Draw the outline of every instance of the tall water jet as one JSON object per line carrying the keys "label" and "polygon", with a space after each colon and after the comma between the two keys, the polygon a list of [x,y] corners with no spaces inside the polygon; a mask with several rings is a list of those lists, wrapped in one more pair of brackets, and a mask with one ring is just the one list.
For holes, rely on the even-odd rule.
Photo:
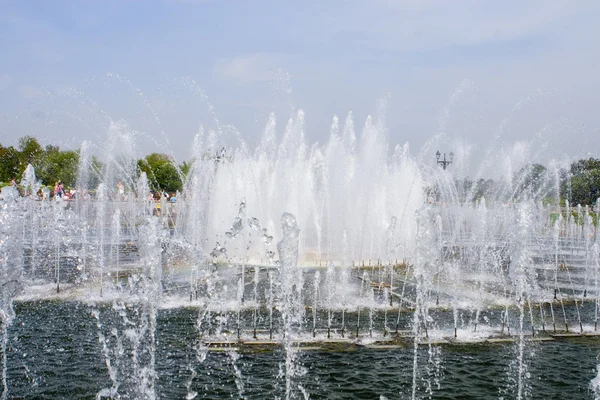
{"label": "tall water jet", "polygon": [[515,299],[519,314],[518,337],[517,347],[516,370],[517,377],[516,398],[521,399],[526,396],[527,384],[526,378],[528,374],[526,360],[525,348],[526,344],[525,339],[525,317],[527,312],[526,307],[528,307],[531,319],[531,308],[532,294],[534,290],[534,281],[531,255],[529,254],[528,245],[531,239],[532,211],[532,204],[525,202],[519,206],[516,223],[517,228],[513,261],[510,268],[509,275],[514,285],[515,291]]}
{"label": "tall water jet", "polygon": [[277,245],[280,263],[279,267],[280,281],[280,301],[283,335],[282,339],[285,355],[285,392],[287,400],[293,398],[294,388],[294,379],[298,373],[297,356],[298,348],[293,335],[300,331],[304,310],[302,299],[302,273],[297,267],[299,251],[299,238],[300,230],[293,214],[284,213],[281,218],[282,238]]}
{"label": "tall water jet", "polygon": [[439,228],[436,228],[436,220],[435,215],[432,216],[431,208],[426,205],[416,214],[417,224],[417,230],[416,234],[417,246],[413,275],[416,286],[416,290],[415,309],[413,313],[412,332],[414,336],[413,345],[413,361],[412,400],[416,399],[418,388],[418,364],[419,346],[422,340],[429,340],[428,326],[430,322],[429,311],[429,298],[430,292],[433,286],[433,276],[432,272],[435,271],[435,265],[438,261],[438,254],[437,250],[438,246],[436,242],[437,237],[436,232]]}
{"label": "tall water jet", "polygon": [[[22,248],[24,244],[18,242],[23,238],[25,215],[27,208],[27,198],[21,198],[16,186],[5,186],[0,193],[0,314],[2,365],[2,400],[8,398],[9,390],[7,379],[7,372],[8,368],[7,361],[9,328],[12,324],[15,317],[13,304],[16,297],[22,290],[23,268],[24,262]],[[28,165],[23,179],[26,190],[37,192],[38,183],[35,179],[35,174],[32,166]]]}
{"label": "tall water jet", "polygon": [[128,399],[146,398],[151,400],[156,398],[155,382],[157,377],[155,366],[156,360],[156,313],[162,297],[162,248],[161,243],[165,234],[156,217],[150,216],[145,218],[140,227],[140,271],[128,277],[126,301],[119,299],[113,301],[111,306],[102,303],[92,312],[97,321],[98,335],[112,382],[112,386],[97,393],[99,397],[118,397]]}

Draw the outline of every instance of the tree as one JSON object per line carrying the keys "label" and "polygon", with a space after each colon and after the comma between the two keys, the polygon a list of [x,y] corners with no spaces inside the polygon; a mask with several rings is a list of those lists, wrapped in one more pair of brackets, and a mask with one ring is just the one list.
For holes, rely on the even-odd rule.
{"label": "tree", "polygon": [[21,176],[29,163],[33,166],[38,180],[41,180],[43,184],[51,186],[60,179],[66,187],[74,187],[76,182],[79,163],[79,151],[61,151],[58,146],[48,145],[44,148],[40,144],[36,138],[29,136],[24,136],[18,140],[18,150],[11,146],[7,148],[0,146],[0,181],[6,182],[13,178],[17,178]]}
{"label": "tree", "polygon": [[66,187],[74,187],[76,182],[79,162],[79,155],[77,151],[60,151],[56,148],[45,154],[45,159],[41,170],[37,175],[39,180],[40,178],[44,184],[49,185],[53,184],[60,179]]}
{"label": "tree", "polygon": [[540,164],[527,164],[518,171],[515,176],[516,187],[515,190],[515,197],[518,198],[528,197],[534,199],[545,198],[549,196],[550,186],[546,167]]}
{"label": "tree", "polygon": [[77,181],[78,189],[96,189],[101,181],[101,175],[105,165],[101,162],[96,156],[92,155],[87,160],[86,165],[81,165],[78,171]]}
{"label": "tree", "polygon": [[498,192],[497,183],[491,179],[486,180],[482,178],[479,179],[475,182],[468,177],[466,178],[454,180],[458,198],[460,202],[472,202],[480,200],[485,197],[488,200],[492,199]]}
{"label": "tree", "polygon": [[8,182],[12,179],[17,177],[20,173],[20,155],[18,151],[12,146],[8,147],[4,147],[0,144],[0,182]]}
{"label": "tree", "polygon": [[138,161],[138,166],[141,171],[147,174],[149,185],[155,191],[163,190],[169,192],[181,191],[183,187],[183,183],[180,176],[179,172],[168,155],[159,153],[153,153]]}
{"label": "tree", "polygon": [[490,200],[493,196],[496,191],[497,194],[497,190],[495,182],[491,179],[486,179],[481,178],[476,182],[474,184],[473,196],[472,200],[479,200],[483,198]]}
{"label": "tree", "polygon": [[473,187],[473,182],[470,178],[466,177],[462,179],[456,179],[455,184],[457,195],[460,202],[466,202],[469,197],[468,201],[471,201],[470,194]]}
{"label": "tree", "polygon": [[579,204],[584,205],[591,205],[595,203],[600,196],[600,159],[591,158],[587,159],[583,159],[571,164],[570,171],[571,177],[570,184],[571,182],[570,200],[571,204],[575,205]]}
{"label": "tree", "polygon": [[44,154],[44,150],[35,137],[28,136],[24,136],[19,139],[19,143],[18,147],[20,151],[20,155],[21,167],[23,171],[28,164],[32,164],[35,168],[40,159]]}
{"label": "tree", "polygon": [[186,179],[188,178],[188,175],[192,167],[193,163],[194,162],[185,161],[180,164],[179,168],[185,180]]}

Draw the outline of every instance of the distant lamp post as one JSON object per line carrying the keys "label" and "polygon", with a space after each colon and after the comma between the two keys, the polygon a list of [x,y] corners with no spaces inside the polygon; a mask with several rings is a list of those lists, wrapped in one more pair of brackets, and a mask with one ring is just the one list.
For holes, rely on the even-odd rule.
{"label": "distant lamp post", "polygon": [[446,160],[446,153],[443,154],[443,158],[444,159],[440,160],[441,153],[438,151],[436,152],[437,164],[438,164],[442,166],[443,170],[446,170],[447,166],[451,164],[455,153],[451,152],[449,154],[449,160]]}

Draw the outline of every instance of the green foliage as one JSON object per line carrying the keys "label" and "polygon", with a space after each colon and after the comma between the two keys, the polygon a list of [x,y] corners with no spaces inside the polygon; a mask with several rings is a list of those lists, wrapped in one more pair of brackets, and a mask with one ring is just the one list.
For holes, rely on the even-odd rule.
{"label": "green foliage", "polygon": [[24,171],[28,164],[33,165],[36,173],[36,177],[44,184],[50,187],[60,179],[66,187],[74,187],[77,175],[79,159],[79,155],[77,151],[60,151],[58,146],[49,145],[44,148],[40,145],[36,138],[30,136],[26,136],[19,139],[18,150],[11,146],[7,148],[0,145],[0,181],[8,182],[14,178],[19,181]]}
{"label": "green foliage", "polygon": [[60,179],[67,188],[74,187],[76,182],[79,160],[79,154],[75,151],[59,151],[58,148],[46,154],[45,160],[40,171],[36,172],[37,178],[42,180],[45,184],[49,185],[54,183]]}
{"label": "green foliage", "polygon": [[27,166],[29,164],[33,164],[35,169],[35,164],[39,162],[44,155],[44,150],[35,137],[26,136],[19,139],[19,143],[18,147],[20,151],[20,157],[21,165]]}
{"label": "green foliage", "polygon": [[5,182],[10,182],[13,178],[17,178],[20,174],[20,155],[18,150],[11,146],[9,147],[4,147],[0,144],[0,181]]}
{"label": "green foliage", "polygon": [[516,173],[515,178],[516,187],[515,196],[517,199],[526,197],[533,199],[546,199],[551,195],[550,191],[551,187],[550,181],[546,167],[540,164],[527,164]]}
{"label": "green foliage", "polygon": [[[572,205],[593,205],[600,196],[600,159],[589,158],[580,160],[572,164],[570,168],[571,179],[570,182],[570,201]],[[569,194],[567,189],[565,194]]]}
{"label": "green foliage", "polygon": [[[81,184],[90,189],[96,189],[101,181],[101,174],[104,167],[103,163],[99,161],[97,157],[92,155],[90,159],[89,164],[86,166],[87,170],[84,178],[85,182],[78,182],[78,185]],[[83,177],[78,176],[78,180]]]}
{"label": "green foliage", "polygon": [[146,173],[148,178],[149,184],[152,190],[159,191],[163,190],[169,192],[181,191],[183,188],[183,184],[179,172],[168,155],[157,153],[153,153],[138,161],[138,166],[141,171]]}
{"label": "green foliage", "polygon": [[473,200],[478,200],[482,198],[486,198],[488,199],[492,198],[495,189],[496,183],[491,179],[486,180],[481,178],[475,183],[475,189],[473,193]]}
{"label": "green foliage", "polygon": [[465,178],[460,180],[455,180],[455,185],[458,197],[461,202],[470,201],[476,201],[482,198],[491,199],[497,189],[498,183],[491,179],[485,179],[481,178],[475,182],[469,178]]}
{"label": "green foliage", "polygon": [[193,162],[184,161],[179,167],[180,170],[182,175],[183,175],[184,179],[187,179],[189,173],[193,164]]}
{"label": "green foliage", "polygon": [[[571,211],[569,215],[573,217],[573,221],[579,225],[583,225],[585,221],[585,214],[581,213],[581,214],[576,211]],[[598,227],[598,222],[600,218],[599,214],[595,212],[591,211],[589,214],[592,224],[596,227]],[[553,224],[558,220],[559,216],[559,212],[555,212],[550,214],[550,219]],[[566,219],[567,215],[566,211],[562,210],[561,209],[560,214],[561,216]]]}

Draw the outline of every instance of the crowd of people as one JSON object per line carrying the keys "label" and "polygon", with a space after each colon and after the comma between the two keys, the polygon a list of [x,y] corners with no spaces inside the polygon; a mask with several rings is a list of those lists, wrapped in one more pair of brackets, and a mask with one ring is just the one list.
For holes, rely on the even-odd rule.
{"label": "crowd of people", "polygon": [[[38,200],[54,199],[67,200],[76,200],[80,195],[75,188],[67,189],[60,179],[54,183],[53,190],[43,186],[39,189],[35,196]],[[177,202],[177,194],[163,191],[150,191],[145,199],[150,203],[154,203],[159,204],[163,198],[168,202],[173,204]],[[116,185],[116,191],[111,195],[109,195],[107,199],[119,201],[126,201],[130,198],[135,198],[136,196],[134,192],[126,193],[125,185],[119,180]],[[83,200],[94,199],[93,193],[84,190],[81,195]],[[14,177],[10,182],[9,185],[13,187],[19,187]],[[158,206],[156,211],[160,212],[160,206]]]}

